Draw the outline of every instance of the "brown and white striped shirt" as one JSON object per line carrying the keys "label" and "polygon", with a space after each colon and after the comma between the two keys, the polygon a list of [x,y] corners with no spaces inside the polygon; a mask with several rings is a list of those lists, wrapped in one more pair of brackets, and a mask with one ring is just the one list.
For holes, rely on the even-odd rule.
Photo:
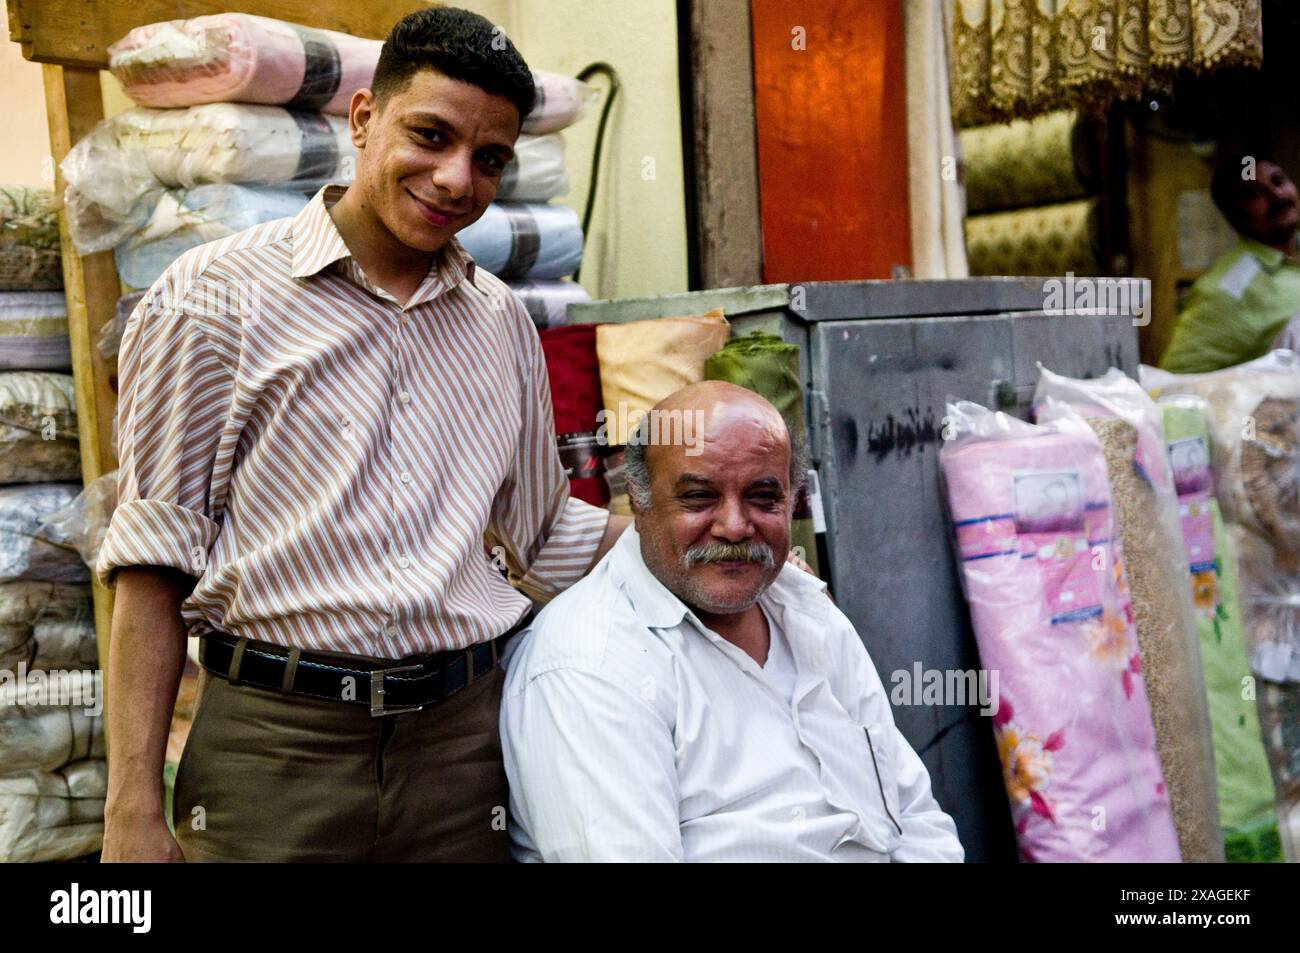
{"label": "brown and white striped shirt", "polygon": [[591,564],[609,514],[572,498],[556,450],[547,372],[536,332],[522,305],[502,281],[476,267],[459,242],[451,239],[405,307],[361,272],[327,212],[346,187],[323,188],[299,215],[253,228],[187,252],[171,265],[130,317],[123,335],[119,379],[119,500],[95,569],[100,580],[111,586],[115,569],[130,565],[168,566],[199,577],[181,612],[193,635],[212,629],[294,647],[393,657],[467,646],[510,629],[529,604],[498,570],[507,568],[518,589],[542,599],[574,583]]}

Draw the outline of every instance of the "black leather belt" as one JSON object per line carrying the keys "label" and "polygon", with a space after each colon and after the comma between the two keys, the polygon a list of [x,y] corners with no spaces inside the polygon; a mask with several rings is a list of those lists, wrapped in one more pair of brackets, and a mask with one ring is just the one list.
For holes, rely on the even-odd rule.
{"label": "black leather belt", "polygon": [[369,707],[373,717],[416,711],[441,702],[495,668],[508,640],[531,622],[532,612],[501,637],[463,649],[401,660],[402,664],[387,667],[377,659],[371,667],[364,658],[351,662],[319,654],[220,633],[203,635],[200,646],[200,662],[207,671],[231,682]]}

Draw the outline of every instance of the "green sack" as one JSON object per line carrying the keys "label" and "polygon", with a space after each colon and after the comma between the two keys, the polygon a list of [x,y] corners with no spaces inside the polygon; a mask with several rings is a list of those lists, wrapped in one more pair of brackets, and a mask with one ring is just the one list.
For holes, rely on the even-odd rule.
{"label": "green sack", "polygon": [[1274,809],[1274,788],[1260,729],[1249,665],[1237,588],[1236,567],[1210,477],[1207,405],[1198,397],[1177,396],[1160,399],[1165,437],[1179,496],[1179,506],[1188,554],[1211,724],[1226,858],[1230,861],[1274,862],[1283,860]]}

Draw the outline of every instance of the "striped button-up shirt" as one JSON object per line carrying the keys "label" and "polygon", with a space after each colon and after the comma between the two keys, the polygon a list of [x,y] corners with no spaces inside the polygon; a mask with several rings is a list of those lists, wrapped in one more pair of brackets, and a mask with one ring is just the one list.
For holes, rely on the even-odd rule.
{"label": "striped button-up shirt", "polygon": [[259,226],[189,251],[172,264],[129,318],[123,337],[119,381],[119,500],[95,568],[100,581],[111,586],[116,569],[130,565],[172,566],[198,578],[181,612],[193,635],[216,629],[282,645],[393,658],[466,646],[504,633],[528,610],[527,594],[543,600],[582,577],[598,548],[608,514],[572,498],[556,450],[547,372],[536,332],[522,305],[502,281],[479,269],[453,238],[405,306],[366,279],[326,211],[346,189],[328,185],[298,216]]}

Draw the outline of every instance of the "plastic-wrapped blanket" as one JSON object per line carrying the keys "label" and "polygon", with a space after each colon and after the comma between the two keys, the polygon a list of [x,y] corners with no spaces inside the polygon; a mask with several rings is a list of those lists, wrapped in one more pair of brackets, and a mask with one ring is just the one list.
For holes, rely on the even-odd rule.
{"label": "plastic-wrapped blanket", "polygon": [[104,744],[100,694],[102,679],[98,671],[75,670],[59,673],[25,671],[7,674],[0,682],[0,736],[3,740],[3,773],[10,774],[25,771],[54,771],[76,760],[104,757]]}
{"label": "plastic-wrapped blanket", "polygon": [[576,122],[583,114],[586,103],[593,98],[592,88],[577,79],[563,74],[534,70],[533,74],[536,96],[533,108],[523,122],[522,132],[537,135],[560,131]]}
{"label": "plastic-wrapped blanket", "polygon": [[[370,87],[383,42],[242,13],[221,13],[184,20],[164,21],[137,27],[108,47],[109,68],[136,104],[155,107],[171,107],[220,102],[259,103],[347,115],[351,97],[358,89]],[[572,77],[535,70],[536,101],[524,124],[524,132],[546,133],[565,128],[579,118],[590,89]]]}
{"label": "plastic-wrapped blanket", "polygon": [[0,484],[74,480],[80,477],[80,459],[72,375],[38,371],[11,371],[0,373]]}
{"label": "plastic-wrapped blanket", "polygon": [[498,201],[544,202],[566,194],[569,190],[569,181],[565,160],[565,146],[563,136],[556,134],[537,136],[524,134],[519,136],[515,146],[515,158],[503,169],[496,197]]}
{"label": "plastic-wrapped blanket", "polygon": [[0,291],[24,291],[57,290],[63,287],[60,241],[58,229],[56,204],[52,192],[18,185],[2,185],[0,189]]}
{"label": "plastic-wrapped blanket", "polygon": [[1188,394],[1202,397],[1208,405],[1214,481],[1225,521],[1244,525],[1273,539],[1276,544],[1300,553],[1300,507],[1293,500],[1290,506],[1279,495],[1289,493],[1288,487],[1300,488],[1300,475],[1288,478],[1288,465],[1284,456],[1269,453],[1267,444],[1256,440],[1257,433],[1288,424],[1288,406],[1300,401],[1300,356],[1282,349],[1248,363],[1205,374],[1177,375],[1143,365],[1141,383],[1154,397],[1170,394]]}
{"label": "plastic-wrapped blanket", "polygon": [[106,762],[101,758],[76,761],[52,772],[31,771],[0,776],[0,863],[28,863],[66,861],[90,854],[102,848],[103,818],[107,786]]}
{"label": "plastic-wrapped blanket", "polygon": [[355,153],[344,118],[263,105],[216,103],[180,109],[135,108],[100,123],[74,146],[60,165],[68,182],[65,198],[72,237],[81,254],[110,249],[145,226],[162,190],[216,183],[267,185],[310,192],[329,181],[350,181],[354,175]]}
{"label": "plastic-wrapped blanket", "polygon": [[568,324],[567,309],[569,304],[589,302],[591,298],[585,288],[574,282],[562,280],[544,280],[540,281],[516,281],[508,282],[510,288],[520,299],[538,329],[558,327]]}
{"label": "plastic-wrapped blanket", "polygon": [[61,291],[46,292],[0,292],[0,369],[67,370],[71,368],[71,359],[65,297]]}
{"label": "plastic-wrapped blanket", "polygon": [[57,538],[50,539],[47,524],[51,516],[70,504],[78,495],[80,487],[74,484],[41,483],[27,485],[0,487],[0,582],[23,580],[65,583],[84,583],[90,580],[89,571],[73,545]]}
{"label": "plastic-wrapped blanket", "polygon": [[1287,862],[1300,862],[1300,568],[1256,532],[1230,523],[1227,528],[1230,542],[1239,555],[1241,600],[1248,639],[1256,644],[1252,656],[1261,731],[1274,782],[1279,833]]}
{"label": "plastic-wrapped blanket", "polygon": [[571,275],[581,264],[583,249],[583,234],[578,213],[565,206],[528,203],[492,203],[478,221],[458,233],[457,237],[479,266],[502,278],[554,279]]}
{"label": "plastic-wrapped blanket", "polygon": [[1099,437],[1106,460],[1116,531],[1123,549],[1135,623],[1162,771],[1171,799],[1183,862],[1223,862],[1224,848],[1218,805],[1212,733],[1197,629],[1174,480],[1164,449],[1160,412],[1141,386],[1116,368],[1094,380],[1069,379],[1042,368],[1034,402],[1039,421],[1047,423],[1065,408],[1084,417]]}
{"label": "plastic-wrapped blanket", "polygon": [[20,663],[25,663],[29,669],[92,668],[97,667],[97,649],[89,585],[64,584],[23,580],[0,583],[0,670],[15,671]]}
{"label": "plastic-wrapped blanket", "polygon": [[109,68],[137,104],[156,108],[220,102],[260,103],[346,115],[353,92],[370,85],[382,46],[382,42],[243,13],[222,13],[185,20],[164,21],[137,27],[108,47]]}
{"label": "plastic-wrapped blanket", "polygon": [[1274,787],[1263,745],[1256,704],[1245,689],[1252,682],[1238,593],[1236,563],[1213,489],[1210,467],[1210,441],[1207,404],[1200,397],[1171,395],[1160,399],[1165,439],[1178,493],[1180,516],[1196,610],[1213,737],[1220,810],[1224,829],[1226,859],[1230,861],[1268,861],[1281,859],[1274,808]]}
{"label": "plastic-wrapped blanket", "polygon": [[197,186],[188,190],[169,190],[160,194],[144,228],[113,249],[119,277],[130,287],[146,290],[158,279],[169,264],[190,248],[272,220],[294,216],[306,205],[310,197],[306,192],[222,183]]}
{"label": "plastic-wrapped blanket", "polygon": [[44,516],[37,532],[40,538],[59,546],[74,550],[87,567],[94,566],[117,504],[118,469],[100,475],[88,484],[67,503]]}
{"label": "plastic-wrapped blanket", "polygon": [[1190,395],[1202,398],[1207,406],[1214,483],[1228,538],[1239,559],[1238,588],[1263,740],[1274,778],[1279,833],[1286,858],[1300,861],[1300,732],[1294,729],[1294,715],[1300,708],[1300,357],[1284,349],[1235,367],[1199,375],[1177,375],[1143,366],[1142,383],[1154,396]]}
{"label": "plastic-wrapped blanket", "polygon": [[1080,418],[1066,414],[1048,426],[1034,426],[966,402],[949,407],[948,418],[957,433],[941,450],[940,464],[954,527],[960,568],[983,668],[1000,673],[998,708],[992,719],[1021,853],[1030,861],[1178,861],[1180,857],[1170,803],[1155,748],[1155,738],[1133,620],[1121,546],[1116,539],[1105,459],[1097,438]]}

